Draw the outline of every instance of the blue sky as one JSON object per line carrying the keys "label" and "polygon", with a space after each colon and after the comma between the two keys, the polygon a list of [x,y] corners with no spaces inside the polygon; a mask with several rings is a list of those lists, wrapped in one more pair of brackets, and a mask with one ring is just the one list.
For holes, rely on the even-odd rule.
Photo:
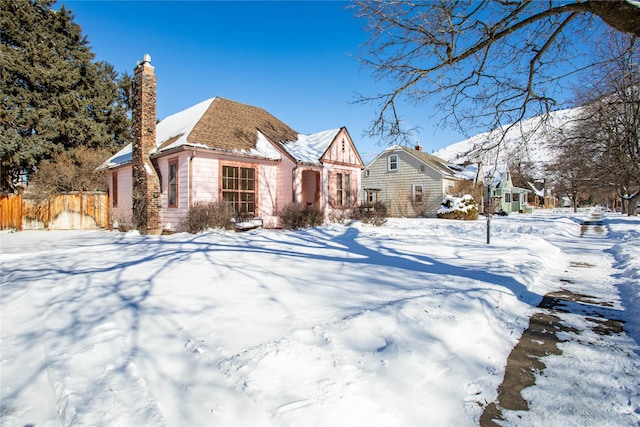
{"label": "blue sky", "polygon": [[[312,133],[345,125],[366,162],[386,147],[361,135],[375,117],[374,106],[353,103],[357,93],[374,96],[384,90],[371,76],[371,71],[362,67],[355,58],[367,36],[346,2],[332,1],[190,1],[58,1],[74,13],[76,22],[81,26],[98,60],[104,60],[112,64],[118,72],[132,74],[137,61],[146,53],[151,55],[158,82],[157,114],[160,119],[209,98],[219,96],[263,108],[301,133]],[[432,109],[427,105],[417,109],[407,107],[400,112],[410,124],[421,126],[421,131],[417,138],[427,153],[464,139],[458,132],[437,128]]]}

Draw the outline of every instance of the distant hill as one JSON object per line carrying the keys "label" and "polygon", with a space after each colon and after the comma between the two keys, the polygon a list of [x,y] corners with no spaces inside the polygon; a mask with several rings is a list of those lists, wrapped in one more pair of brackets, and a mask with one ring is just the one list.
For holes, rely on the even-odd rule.
{"label": "distant hill", "polygon": [[530,164],[533,174],[542,174],[545,164],[553,159],[552,151],[548,148],[548,143],[554,138],[554,134],[559,129],[569,127],[572,120],[576,118],[581,108],[572,108],[551,113],[546,121],[539,116],[525,120],[516,124],[507,131],[503,141],[499,147],[495,147],[504,134],[503,129],[482,133],[451,145],[432,153],[437,157],[452,163],[476,162],[481,161],[484,166],[486,172],[495,165],[504,165],[514,160]]}

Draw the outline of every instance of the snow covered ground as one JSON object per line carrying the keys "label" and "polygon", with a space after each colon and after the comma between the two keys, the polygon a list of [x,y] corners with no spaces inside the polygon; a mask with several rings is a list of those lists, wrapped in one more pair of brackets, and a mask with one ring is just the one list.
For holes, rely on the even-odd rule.
{"label": "snow covered ground", "polygon": [[3,426],[206,426],[210,425],[293,426],[335,425],[398,426],[477,426],[484,406],[496,399],[508,356],[545,293],[566,289],[610,302],[609,317],[625,321],[625,333],[595,334],[588,319],[577,311],[566,313],[562,319],[583,332],[563,332],[562,354],[543,357],[546,368],[537,374],[536,385],[522,391],[530,411],[506,411],[504,425],[640,425],[640,219],[607,214],[604,227],[581,234],[580,222],[587,212],[540,211],[491,219],[491,245],[486,245],[486,220],[392,219],[382,228],[361,224],[331,225],[300,231],[254,230],[242,233],[215,231],[194,235],[141,236],[135,233],[58,231],[1,233],[1,421]]}

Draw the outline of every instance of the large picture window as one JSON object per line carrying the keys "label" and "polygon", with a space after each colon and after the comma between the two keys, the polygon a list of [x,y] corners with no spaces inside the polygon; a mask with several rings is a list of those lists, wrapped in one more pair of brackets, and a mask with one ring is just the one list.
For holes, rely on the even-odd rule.
{"label": "large picture window", "polygon": [[229,203],[237,213],[246,213],[255,214],[255,201],[256,197],[255,192],[255,169],[233,166],[224,165],[222,169],[222,194],[223,200]]}
{"label": "large picture window", "polygon": [[168,193],[168,207],[178,207],[178,163],[177,159],[169,162]]}

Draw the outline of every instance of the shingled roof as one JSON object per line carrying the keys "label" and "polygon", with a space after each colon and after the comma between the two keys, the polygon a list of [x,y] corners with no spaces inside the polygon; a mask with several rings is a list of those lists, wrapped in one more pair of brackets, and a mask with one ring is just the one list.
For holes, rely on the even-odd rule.
{"label": "shingled roof", "polygon": [[258,129],[273,142],[295,141],[298,136],[297,132],[263,109],[218,97],[211,102],[209,107],[187,138],[187,142],[195,144],[203,144],[213,148],[228,150],[249,150],[255,147],[258,136]]}
{"label": "shingled roof", "polygon": [[[295,141],[298,137],[298,133],[287,125],[263,109],[218,97],[216,97],[167,118],[158,124],[157,133],[157,150],[161,151],[185,144],[199,146],[228,151],[248,151],[255,148],[258,140],[258,130],[273,142]],[[189,126],[185,126],[186,122],[191,122]]]}

